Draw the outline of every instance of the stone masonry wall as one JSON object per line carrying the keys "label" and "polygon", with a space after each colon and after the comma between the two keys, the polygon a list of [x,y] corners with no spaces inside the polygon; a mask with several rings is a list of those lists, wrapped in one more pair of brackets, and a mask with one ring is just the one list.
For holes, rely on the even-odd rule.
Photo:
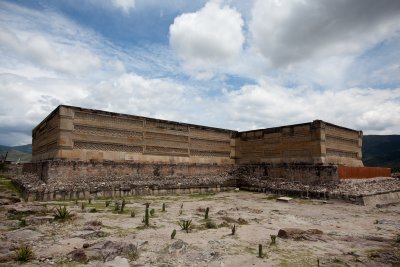
{"label": "stone masonry wall", "polygon": [[241,164],[254,163],[269,163],[273,164],[290,163],[314,163],[318,164],[323,163],[323,154],[321,150],[321,121],[316,121],[309,123],[279,127],[238,133],[237,144],[237,163]]}
{"label": "stone masonry wall", "polygon": [[[66,106],[60,106],[53,114],[53,118],[59,118],[59,138],[55,145],[57,149],[57,154],[54,159],[109,161],[119,162],[128,161],[159,163],[200,163],[233,164],[234,160],[231,156],[235,149],[231,141],[232,131],[221,129],[141,117]],[[43,151],[36,151],[33,155],[33,161],[46,159]],[[37,136],[33,135],[34,143],[37,143]],[[42,124],[48,125],[47,118]]]}
{"label": "stone masonry wall", "polygon": [[60,106],[33,130],[33,162],[44,160],[51,159],[59,160],[131,162],[177,164],[243,164],[266,163],[275,164],[290,163],[313,164],[335,164],[351,166],[362,166],[361,156],[362,132],[353,130],[316,120],[312,122],[300,124],[242,132],[142,117],[81,108],[68,106]]}

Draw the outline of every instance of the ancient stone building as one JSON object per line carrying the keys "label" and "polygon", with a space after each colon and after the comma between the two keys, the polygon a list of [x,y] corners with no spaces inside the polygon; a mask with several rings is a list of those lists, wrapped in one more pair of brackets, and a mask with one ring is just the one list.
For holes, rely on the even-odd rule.
{"label": "ancient stone building", "polygon": [[362,132],[349,129],[318,120],[307,123],[241,132],[229,130],[108,112],[61,105],[50,114],[32,131],[33,141],[33,162],[23,166],[14,182],[24,191],[25,198],[31,200],[72,199],[93,197],[110,197],[141,194],[212,192],[239,187],[249,189],[264,190],[289,183],[305,185],[336,184],[341,178],[363,178],[390,175],[390,169],[364,168],[361,160]]}
{"label": "ancient stone building", "polygon": [[318,120],[308,123],[241,132],[229,130],[148,118],[61,105],[55,110],[33,130],[33,161],[50,160],[56,159],[86,161],[100,161],[154,163],[175,163],[230,164],[263,163],[279,164],[286,163],[335,164],[353,166],[363,166],[361,160],[362,132],[338,126]]}

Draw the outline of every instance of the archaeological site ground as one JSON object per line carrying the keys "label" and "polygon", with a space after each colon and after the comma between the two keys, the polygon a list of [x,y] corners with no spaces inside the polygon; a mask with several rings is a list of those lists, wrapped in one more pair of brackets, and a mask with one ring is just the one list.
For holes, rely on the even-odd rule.
{"label": "archaeological site ground", "polygon": [[49,114],[32,132],[33,157],[30,163],[2,166],[0,185],[0,266],[144,266],[400,266],[400,179],[387,168],[364,167],[362,161],[362,132],[318,120],[301,124],[245,131],[237,131],[62,105]]}

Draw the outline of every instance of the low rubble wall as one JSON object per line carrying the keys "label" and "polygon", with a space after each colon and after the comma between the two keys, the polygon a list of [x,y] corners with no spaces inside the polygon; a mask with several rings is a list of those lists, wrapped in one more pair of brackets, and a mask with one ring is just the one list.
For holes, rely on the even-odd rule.
{"label": "low rubble wall", "polygon": [[338,182],[338,177],[337,166],[333,165],[294,164],[281,164],[277,165],[269,164],[259,164],[249,165],[238,165],[235,170],[235,174],[239,182],[239,187],[243,186],[262,187],[268,187],[274,181],[297,183],[307,185],[329,184]]}
{"label": "low rubble wall", "polygon": [[283,182],[311,185],[331,183],[337,182],[337,166],[327,166],[307,164],[282,164],[278,165],[266,164],[242,165],[190,164],[166,164],[95,162],[55,160],[24,164],[19,173],[12,181],[20,188],[26,200],[85,199],[92,197],[113,197],[148,194],[166,194],[208,192],[216,192],[241,187],[267,188]]}
{"label": "low rubble wall", "polygon": [[55,161],[46,161],[27,164],[23,169],[22,174],[15,177],[13,181],[22,191],[25,199],[30,200],[85,199],[92,197],[116,197],[133,195],[208,192],[217,192],[236,187],[236,179],[231,174],[233,165],[195,164],[154,164],[132,163],[97,162],[66,161],[59,160]]}

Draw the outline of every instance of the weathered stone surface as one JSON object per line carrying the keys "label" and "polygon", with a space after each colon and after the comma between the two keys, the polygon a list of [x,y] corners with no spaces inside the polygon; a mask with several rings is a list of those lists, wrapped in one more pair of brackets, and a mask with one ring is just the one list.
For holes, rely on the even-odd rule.
{"label": "weathered stone surface", "polygon": [[303,240],[313,240],[318,239],[318,236],[323,235],[323,231],[316,229],[312,229],[304,230],[296,228],[283,228],[278,231],[278,237],[286,239]]}
{"label": "weathered stone surface", "polygon": [[129,260],[126,258],[122,258],[124,257],[117,256],[116,258],[111,261],[105,262],[104,265],[106,267],[130,267]]}
{"label": "weathered stone surface", "polygon": [[88,257],[83,249],[77,249],[68,254],[69,258],[73,261],[79,262],[81,263],[85,263],[89,261]]}
{"label": "weathered stone surface", "polygon": [[50,223],[54,221],[54,216],[46,215],[48,216],[29,216],[25,218],[27,224],[30,225],[39,225],[47,223]]}
{"label": "weathered stone surface", "polygon": [[101,260],[105,262],[114,260],[117,256],[130,257],[130,255],[137,254],[138,250],[137,246],[131,243],[120,242],[107,240],[98,242],[91,245],[85,249],[76,249],[69,253],[69,257],[74,260],[81,262],[83,262],[79,260],[86,260],[84,261],[93,260]]}
{"label": "weathered stone surface", "polygon": [[188,243],[187,243],[180,239],[177,240],[169,246],[169,252],[172,253],[183,253],[186,249],[188,247]]}
{"label": "weathered stone surface", "polygon": [[7,238],[9,240],[23,241],[30,240],[28,241],[33,241],[37,240],[43,236],[44,235],[36,231],[29,229],[16,229],[18,230],[11,231],[4,234]]}

